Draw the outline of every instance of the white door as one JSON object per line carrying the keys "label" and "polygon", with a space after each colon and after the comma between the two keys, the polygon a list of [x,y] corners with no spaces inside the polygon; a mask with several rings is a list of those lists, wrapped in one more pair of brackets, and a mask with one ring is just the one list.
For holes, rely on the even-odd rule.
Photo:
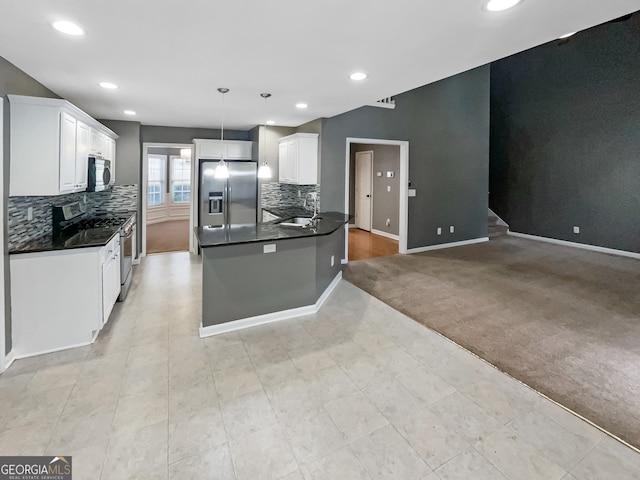
{"label": "white door", "polygon": [[355,190],[355,223],[356,227],[367,231],[371,231],[372,215],[372,200],[371,196],[372,192],[373,156],[373,151],[357,152],[356,157]]}

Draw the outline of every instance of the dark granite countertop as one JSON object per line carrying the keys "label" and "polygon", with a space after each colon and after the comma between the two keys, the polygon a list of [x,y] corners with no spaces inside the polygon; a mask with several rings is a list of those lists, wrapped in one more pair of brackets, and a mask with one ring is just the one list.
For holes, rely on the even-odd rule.
{"label": "dark granite countertop", "polygon": [[[47,234],[10,248],[8,254],[17,254],[41,252],[65,250],[81,248],[102,247],[106,245],[112,240],[115,235],[119,234],[120,226],[116,225],[114,226],[105,226],[93,228],[86,228],[74,229],[67,234],[63,234],[60,238],[54,240],[52,233]],[[99,215],[98,217],[107,218],[116,218],[122,220],[122,224],[136,213],[124,212],[117,212],[115,213]]]}
{"label": "dark granite countertop", "polygon": [[[264,223],[240,225],[235,225],[228,227],[196,227],[195,231],[200,245],[202,248],[266,241],[289,239],[328,235],[334,232],[349,221],[349,215],[337,212],[324,212],[319,214],[319,218],[315,227],[290,227],[279,225],[280,220]],[[282,216],[286,219],[296,215]],[[307,211],[303,216],[310,216]],[[301,212],[297,210],[297,215]]]}

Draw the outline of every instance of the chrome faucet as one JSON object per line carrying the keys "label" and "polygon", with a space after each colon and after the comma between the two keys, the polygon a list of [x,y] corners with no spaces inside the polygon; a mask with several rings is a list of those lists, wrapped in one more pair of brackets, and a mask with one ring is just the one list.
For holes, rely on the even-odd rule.
{"label": "chrome faucet", "polygon": [[309,197],[311,197],[313,201],[313,215],[310,221],[310,222],[314,222],[318,219],[317,204],[318,203],[317,192],[310,192],[305,196],[304,205],[305,209],[307,206],[307,201]]}

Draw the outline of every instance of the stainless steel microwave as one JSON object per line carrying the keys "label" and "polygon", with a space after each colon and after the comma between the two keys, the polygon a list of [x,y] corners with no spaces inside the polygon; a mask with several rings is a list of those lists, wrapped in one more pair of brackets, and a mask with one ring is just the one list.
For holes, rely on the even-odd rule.
{"label": "stainless steel microwave", "polygon": [[109,188],[112,180],[111,171],[111,160],[106,160],[98,156],[89,156],[88,161],[88,169],[87,192],[97,192],[105,190]]}

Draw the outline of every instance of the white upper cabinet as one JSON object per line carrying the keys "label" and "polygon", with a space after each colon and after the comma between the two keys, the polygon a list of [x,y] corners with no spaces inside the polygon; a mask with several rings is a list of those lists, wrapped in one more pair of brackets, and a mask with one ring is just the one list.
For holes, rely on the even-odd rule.
{"label": "white upper cabinet", "polygon": [[65,112],[61,112],[60,125],[60,150],[59,163],[60,167],[59,178],[59,192],[73,192],[76,187],[76,134],[77,120],[73,117]]}
{"label": "white upper cabinet", "polygon": [[252,160],[252,150],[253,142],[249,141],[225,140],[223,143],[221,140],[199,139],[194,139],[196,156],[197,159],[219,159],[223,157],[226,160]]}
{"label": "white upper cabinet", "polygon": [[293,184],[318,184],[318,134],[299,133],[284,137],[279,139],[279,182]]}
{"label": "white upper cabinet", "polygon": [[87,158],[91,151],[93,138],[103,137],[104,150],[112,150],[115,161],[115,149],[111,144],[117,138],[116,134],[76,107],[65,100],[12,95],[8,95],[9,108],[10,162],[10,196],[48,196],[87,190]]}
{"label": "white upper cabinet", "polygon": [[75,175],[76,185],[79,189],[83,190],[87,188],[88,166],[88,160],[90,145],[90,136],[91,130],[89,126],[79,121],[76,123],[76,154],[75,167],[76,171]]}

